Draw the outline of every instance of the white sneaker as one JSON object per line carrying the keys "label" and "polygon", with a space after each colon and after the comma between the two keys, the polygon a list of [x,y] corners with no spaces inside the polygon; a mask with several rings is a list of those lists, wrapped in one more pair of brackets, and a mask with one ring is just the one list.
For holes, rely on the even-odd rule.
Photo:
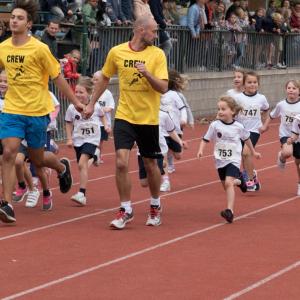
{"label": "white sneaker", "polygon": [[98,166],[100,165],[101,161],[100,152],[99,148],[96,148],[94,155],[94,158],[93,165],[97,167]]}
{"label": "white sneaker", "polygon": [[87,199],[83,193],[81,192],[79,192],[77,193],[71,197],[71,200],[82,206],[85,206],[86,204]]}
{"label": "white sneaker", "polygon": [[130,213],[126,212],[124,208],[122,207],[121,207],[118,212],[116,218],[110,223],[110,227],[114,228],[115,229],[123,229],[126,225],[126,224],[130,222],[134,219],[133,212],[133,211]]}
{"label": "white sneaker", "polygon": [[277,161],[277,165],[280,170],[284,170],[285,169],[285,165],[286,163],[282,161],[280,157],[281,157],[281,152],[279,152],[278,155]]}
{"label": "white sneaker", "polygon": [[175,172],[175,168],[174,165],[168,165],[168,173],[170,174]]}
{"label": "white sneaker", "polygon": [[35,187],[32,191],[28,191],[27,198],[26,203],[25,201],[25,206],[29,208],[32,208],[36,206],[38,202],[40,194],[39,190],[36,188]]}
{"label": "white sneaker", "polygon": [[157,208],[155,208],[151,206],[150,208],[150,212],[147,219],[146,224],[148,226],[157,226],[161,225],[161,214],[162,210],[161,207]]}
{"label": "white sneaker", "polygon": [[160,191],[163,192],[169,192],[171,190],[170,181],[168,180],[164,180],[161,185],[160,187]]}
{"label": "white sneaker", "polygon": [[38,177],[32,177],[33,186],[36,188],[38,188],[39,182],[39,181]]}
{"label": "white sneaker", "polygon": [[300,184],[298,182],[297,189],[297,196],[300,196]]}

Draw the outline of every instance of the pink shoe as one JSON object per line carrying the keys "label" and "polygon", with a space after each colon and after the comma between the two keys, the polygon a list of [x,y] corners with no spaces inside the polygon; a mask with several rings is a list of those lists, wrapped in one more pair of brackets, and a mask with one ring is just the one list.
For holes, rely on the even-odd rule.
{"label": "pink shoe", "polygon": [[28,190],[27,187],[24,189],[23,189],[19,187],[18,187],[16,191],[14,192],[13,197],[13,201],[16,202],[22,202],[27,195],[28,194]]}
{"label": "pink shoe", "polygon": [[52,208],[52,193],[50,190],[50,195],[48,196],[43,196],[42,202],[43,201],[42,209],[45,210],[51,210]]}

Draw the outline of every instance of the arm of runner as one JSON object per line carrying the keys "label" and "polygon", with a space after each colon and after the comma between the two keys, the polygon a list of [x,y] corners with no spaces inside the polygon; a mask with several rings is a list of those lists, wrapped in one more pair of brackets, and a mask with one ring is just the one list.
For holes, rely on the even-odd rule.
{"label": "arm of runner", "polygon": [[77,111],[82,112],[84,111],[85,107],[85,105],[80,102],[75,96],[72,90],[67,82],[60,73],[57,78],[53,79],[53,80],[55,84],[58,88],[67,98],[75,107]]}
{"label": "arm of runner", "polygon": [[111,79],[105,76],[101,73],[99,81],[96,83],[95,84],[93,93],[89,103],[86,107],[85,112],[85,116],[86,118],[90,118],[94,111],[94,108],[95,104],[106,89],[109,83],[110,80]]}
{"label": "arm of runner", "polygon": [[146,68],[145,64],[141,63],[136,63],[135,66],[140,73],[146,78],[154,90],[162,94],[166,93],[168,89],[168,81],[163,79],[159,79],[152,75]]}
{"label": "arm of runner", "polygon": [[73,129],[73,124],[70,122],[66,122],[66,131],[67,141],[66,145],[69,147],[72,147],[73,145],[72,135]]}
{"label": "arm of runner", "polygon": [[263,124],[259,129],[260,133],[263,133],[267,131],[269,127],[269,125],[272,119],[271,119],[270,115],[268,115],[265,120]]}
{"label": "arm of runner", "polygon": [[199,148],[197,155],[198,159],[199,159],[203,156],[204,150],[208,141],[206,141],[202,139],[200,143]]}
{"label": "arm of runner", "polygon": [[245,142],[245,143],[249,148],[252,154],[256,159],[260,159],[261,158],[261,154],[257,152],[256,152],[250,139],[249,137]]}

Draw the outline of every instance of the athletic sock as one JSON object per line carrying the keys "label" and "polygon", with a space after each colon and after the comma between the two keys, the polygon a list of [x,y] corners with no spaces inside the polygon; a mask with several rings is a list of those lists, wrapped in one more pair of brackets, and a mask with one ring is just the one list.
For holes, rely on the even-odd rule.
{"label": "athletic sock", "polygon": [[46,197],[50,196],[50,192],[49,189],[45,189],[47,190],[43,190],[43,196]]}
{"label": "athletic sock", "polygon": [[156,207],[160,207],[160,197],[156,198],[151,197],[150,201],[150,205]]}
{"label": "athletic sock", "polygon": [[20,181],[22,182],[18,182],[18,186],[22,189],[25,189],[26,187],[26,185],[24,181]]}
{"label": "athletic sock", "polygon": [[84,188],[80,188],[79,192],[83,193],[85,196],[86,190],[85,188]]}
{"label": "athletic sock", "polygon": [[126,212],[130,214],[132,213],[131,201],[122,201],[121,203],[121,207],[125,209],[125,213]]}

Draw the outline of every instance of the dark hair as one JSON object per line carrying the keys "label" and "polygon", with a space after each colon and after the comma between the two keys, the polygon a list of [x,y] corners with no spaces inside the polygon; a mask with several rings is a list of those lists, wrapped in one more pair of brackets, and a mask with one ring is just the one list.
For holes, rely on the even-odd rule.
{"label": "dark hair", "polygon": [[185,79],[182,77],[180,73],[175,70],[169,70],[168,75],[169,76],[168,87],[169,90],[180,91],[183,89],[185,83]]}
{"label": "dark hair", "polygon": [[34,0],[15,0],[15,2],[13,6],[13,10],[18,8],[19,9],[23,9],[27,14],[28,21],[32,21],[33,22],[35,21],[37,17],[37,13],[39,6],[38,7],[38,2]]}
{"label": "dark hair", "polygon": [[55,24],[60,25],[60,21],[57,19],[51,19],[47,22],[47,26],[51,25],[49,24],[51,23]]}
{"label": "dark hair", "polygon": [[256,72],[252,71],[249,71],[245,73],[243,80],[243,84],[245,84],[247,77],[252,76],[257,78],[257,81],[259,85],[260,83],[260,77]]}

